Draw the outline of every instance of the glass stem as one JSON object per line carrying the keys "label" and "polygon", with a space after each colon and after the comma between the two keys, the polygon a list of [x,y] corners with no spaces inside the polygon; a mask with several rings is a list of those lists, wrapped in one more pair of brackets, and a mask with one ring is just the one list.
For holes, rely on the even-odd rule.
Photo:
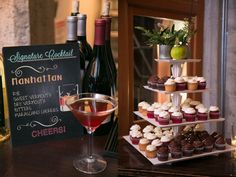
{"label": "glass stem", "polygon": [[89,138],[88,151],[88,155],[91,160],[93,158],[92,153],[93,155],[93,132],[90,132],[89,134]]}

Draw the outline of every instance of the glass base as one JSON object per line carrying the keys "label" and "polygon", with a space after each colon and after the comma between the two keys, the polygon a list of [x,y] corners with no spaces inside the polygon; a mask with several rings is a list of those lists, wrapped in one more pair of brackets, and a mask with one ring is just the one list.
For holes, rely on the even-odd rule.
{"label": "glass base", "polygon": [[87,156],[80,158],[76,159],[73,161],[73,165],[75,168],[77,170],[84,173],[89,174],[96,174],[101,172],[104,171],[107,165],[107,163],[101,156],[94,154],[93,153],[92,157]]}

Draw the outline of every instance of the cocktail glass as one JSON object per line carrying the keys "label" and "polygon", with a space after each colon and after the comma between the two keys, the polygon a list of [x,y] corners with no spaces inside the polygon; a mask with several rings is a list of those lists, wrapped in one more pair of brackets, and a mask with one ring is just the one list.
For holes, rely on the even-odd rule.
{"label": "cocktail glass", "polygon": [[106,95],[95,93],[80,93],[82,94],[77,94],[70,96],[66,99],[66,104],[69,108],[78,121],[85,127],[89,135],[88,154],[73,161],[73,164],[76,169],[87,174],[96,174],[103,171],[107,167],[107,163],[102,157],[98,155],[93,153],[92,140],[93,142],[93,136],[92,136],[95,131],[101,124],[117,107],[117,101],[112,97]]}

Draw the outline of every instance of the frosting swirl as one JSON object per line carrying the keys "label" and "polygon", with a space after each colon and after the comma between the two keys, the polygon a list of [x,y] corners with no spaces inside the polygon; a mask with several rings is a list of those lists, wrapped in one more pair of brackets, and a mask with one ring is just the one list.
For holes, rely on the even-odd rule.
{"label": "frosting swirl", "polygon": [[174,80],[170,78],[171,79],[169,79],[163,84],[166,85],[175,85],[175,81]]}
{"label": "frosting swirl", "polygon": [[142,128],[137,124],[135,124],[131,126],[130,129],[132,131],[136,130],[140,130]]}
{"label": "frosting swirl", "polygon": [[164,119],[169,119],[170,117],[169,113],[167,111],[163,111],[159,114],[159,118],[160,117]]}
{"label": "frosting swirl", "polygon": [[156,146],[152,145],[148,145],[146,148],[146,150],[151,151],[155,151],[156,150]]}
{"label": "frosting swirl", "polygon": [[195,114],[196,112],[197,111],[193,108],[186,108],[185,113],[190,114]]}
{"label": "frosting swirl", "polygon": [[209,111],[219,111],[219,108],[216,106],[210,106]]}

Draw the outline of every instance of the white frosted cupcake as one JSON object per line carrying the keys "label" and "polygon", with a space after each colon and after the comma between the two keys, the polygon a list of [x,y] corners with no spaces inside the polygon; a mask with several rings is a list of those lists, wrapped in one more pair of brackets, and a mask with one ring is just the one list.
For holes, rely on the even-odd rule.
{"label": "white frosted cupcake", "polygon": [[187,122],[191,122],[195,121],[196,115],[196,110],[193,108],[186,108],[185,112],[184,113],[184,117]]}
{"label": "white frosted cupcake", "polygon": [[157,149],[162,146],[163,143],[160,141],[162,140],[156,139],[152,141],[151,144],[152,145],[156,146]]}
{"label": "white frosted cupcake", "polygon": [[173,123],[178,123],[176,124],[181,123],[182,123],[183,115],[181,112],[177,111],[175,113],[174,111],[171,115],[171,118]]}
{"label": "white frosted cupcake", "polygon": [[207,120],[208,118],[208,109],[204,107],[200,107],[197,112],[197,119],[200,120]]}
{"label": "white frosted cupcake", "polygon": [[139,141],[142,137],[142,133],[140,131],[134,130],[136,131],[130,131],[129,136],[130,134],[130,139],[132,143],[133,144],[137,145],[139,142]]}
{"label": "white frosted cupcake", "polygon": [[158,119],[158,123],[161,125],[165,125],[169,124],[170,118],[170,116],[168,112],[167,111],[163,111],[159,114]]}
{"label": "white frosted cupcake", "polygon": [[209,115],[210,119],[218,119],[220,116],[220,112],[219,107],[215,106],[210,106],[209,111]]}
{"label": "white frosted cupcake", "polygon": [[134,130],[138,131],[141,130],[141,127],[137,124],[135,124],[130,127],[130,131],[136,131]]}
{"label": "white frosted cupcake", "polygon": [[148,145],[146,148],[145,153],[147,158],[155,158],[157,155],[157,150],[156,146],[152,145]]}
{"label": "white frosted cupcake", "polygon": [[160,108],[162,105],[162,104],[158,102],[154,102],[152,105],[153,108],[156,109]]}
{"label": "white frosted cupcake", "polygon": [[169,142],[170,144],[171,138],[169,136],[165,135],[166,136],[162,136],[160,141],[162,142],[164,146],[168,146]]}
{"label": "white frosted cupcake", "polygon": [[150,142],[148,139],[144,138],[143,138],[139,140],[139,150],[141,151],[145,151],[147,146],[151,143]]}
{"label": "white frosted cupcake", "polygon": [[193,79],[189,79],[187,85],[188,90],[193,90],[191,91],[196,90],[198,89],[198,80],[197,82],[196,78],[191,78]]}
{"label": "white frosted cupcake", "polygon": [[152,125],[148,125],[143,129],[143,133],[146,133],[153,132],[154,128]]}
{"label": "white frosted cupcake", "polygon": [[165,89],[165,91],[169,92],[173,92],[176,91],[176,84],[174,80],[170,78],[171,79],[169,79],[164,83]]}
{"label": "white frosted cupcake", "polygon": [[156,133],[151,133],[147,134],[147,137],[146,137],[150,142],[158,137],[154,134]]}

